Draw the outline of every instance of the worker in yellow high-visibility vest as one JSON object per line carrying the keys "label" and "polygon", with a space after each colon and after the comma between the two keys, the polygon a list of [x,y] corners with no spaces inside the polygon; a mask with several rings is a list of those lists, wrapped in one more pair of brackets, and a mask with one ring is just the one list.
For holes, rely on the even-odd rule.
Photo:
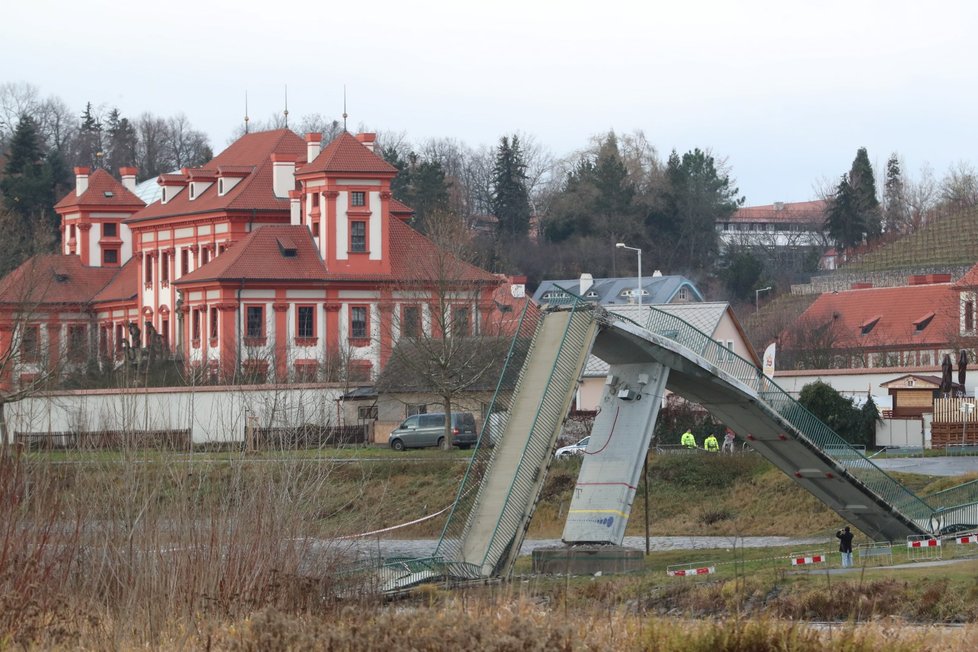
{"label": "worker in yellow high-visibility vest", "polygon": [[712,432],[704,441],[704,449],[709,452],[719,452],[719,444],[717,439]]}
{"label": "worker in yellow high-visibility vest", "polygon": [[690,430],[685,431],[681,438],[681,445],[684,447],[693,449],[698,447],[697,446],[694,435],[692,434]]}

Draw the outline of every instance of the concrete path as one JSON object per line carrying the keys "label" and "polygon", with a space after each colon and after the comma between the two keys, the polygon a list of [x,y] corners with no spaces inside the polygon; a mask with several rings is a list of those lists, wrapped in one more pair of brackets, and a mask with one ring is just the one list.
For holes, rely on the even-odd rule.
{"label": "concrete path", "polygon": [[978,473],[978,457],[925,457],[903,458],[886,458],[878,457],[872,459],[873,463],[883,470],[937,476],[954,476],[969,473]]}

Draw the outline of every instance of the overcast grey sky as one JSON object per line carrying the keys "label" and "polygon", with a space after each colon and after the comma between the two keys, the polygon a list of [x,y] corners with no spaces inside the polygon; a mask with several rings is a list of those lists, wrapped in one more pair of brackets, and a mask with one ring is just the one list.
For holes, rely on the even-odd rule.
{"label": "overcast grey sky", "polygon": [[899,151],[912,177],[926,161],[940,178],[952,163],[976,160],[976,3],[880,1],[771,2],[758,0],[665,2],[497,0],[492,1],[267,2],[212,0],[152,2],[107,0],[4,2],[0,27],[0,81],[27,81],[81,109],[87,100],[117,106],[126,115],[184,113],[222,149],[243,115],[243,92],[248,89],[251,117],[261,120],[282,109],[283,86],[288,83],[290,116],[317,113],[339,117],[346,84],[351,124],[404,132],[413,141],[439,136],[456,138],[474,146],[494,143],[504,132],[525,131],[559,156],[585,146],[591,134],[642,129],[664,159],[672,149],[708,148],[727,161],[748,204],[811,200],[820,181],[833,182],[848,169],[858,146],[866,146],[880,179],[889,153]]}

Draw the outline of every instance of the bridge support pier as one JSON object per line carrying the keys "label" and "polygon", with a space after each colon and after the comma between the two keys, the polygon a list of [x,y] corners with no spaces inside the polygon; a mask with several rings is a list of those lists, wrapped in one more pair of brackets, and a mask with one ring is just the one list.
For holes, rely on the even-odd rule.
{"label": "bridge support pier", "polygon": [[565,544],[609,544],[620,546],[623,540],[627,523],[669,374],[669,368],[655,361],[611,365],[603,393],[600,412],[596,418],[575,489],[562,537]]}

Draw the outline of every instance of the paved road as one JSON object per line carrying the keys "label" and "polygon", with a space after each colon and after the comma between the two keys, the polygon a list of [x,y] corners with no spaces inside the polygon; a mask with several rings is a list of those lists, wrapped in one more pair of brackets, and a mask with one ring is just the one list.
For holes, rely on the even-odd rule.
{"label": "paved road", "polygon": [[878,467],[884,470],[936,476],[953,476],[978,472],[978,457],[931,457],[909,458],[878,458],[872,460]]}
{"label": "paved road", "polygon": [[[723,548],[761,548],[766,547],[822,545],[830,540],[825,538],[795,538],[779,536],[738,537],[728,536],[650,536],[650,547],[651,551],[712,549]],[[395,556],[424,557],[433,554],[438,543],[437,539],[385,539],[379,540],[361,539],[354,542],[349,541],[337,542],[333,545],[349,545],[362,555],[390,557]],[[520,553],[527,556],[536,548],[563,547],[562,542],[558,539],[528,539],[523,542]],[[624,539],[623,546],[644,550],[646,538],[629,536]]]}

